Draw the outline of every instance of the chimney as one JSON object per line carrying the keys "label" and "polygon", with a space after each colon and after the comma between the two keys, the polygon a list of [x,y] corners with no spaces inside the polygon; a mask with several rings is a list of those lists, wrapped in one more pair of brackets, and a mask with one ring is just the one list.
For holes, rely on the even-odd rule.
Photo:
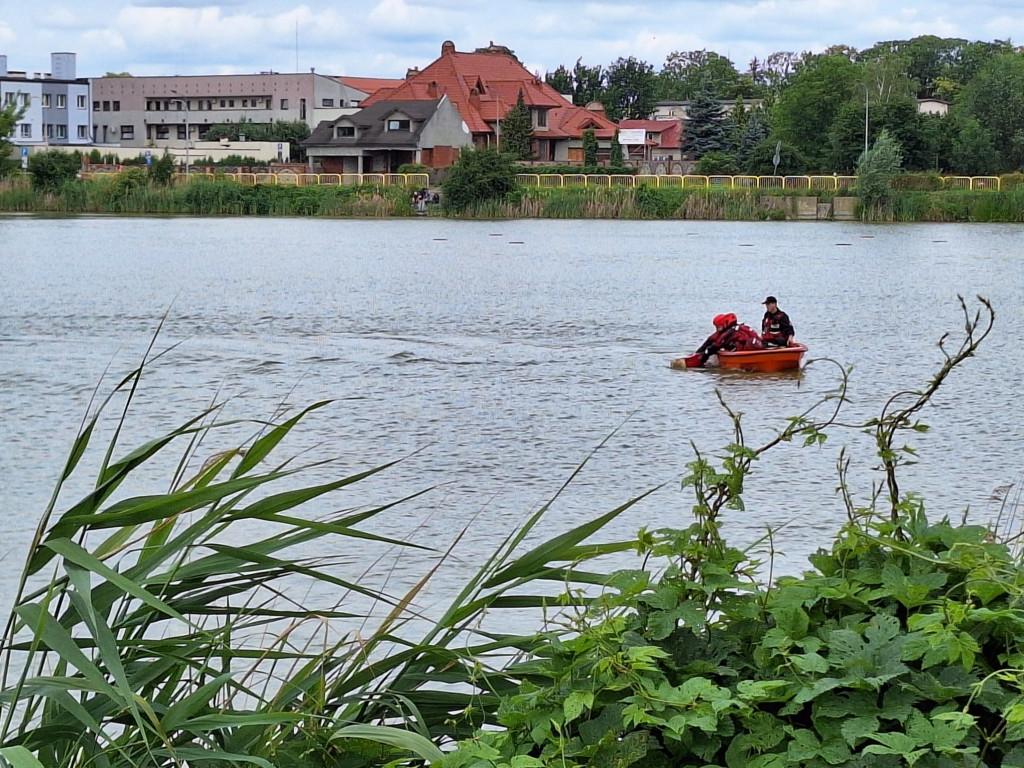
{"label": "chimney", "polygon": [[452,54],[456,53],[455,45],[451,40],[447,40],[442,43],[441,50],[441,55]]}
{"label": "chimney", "polygon": [[410,79],[419,74],[420,70],[416,67],[411,67],[407,69],[405,79]]}
{"label": "chimney", "polygon": [[55,79],[68,80],[72,80],[76,79],[76,54],[72,52],[55,52],[51,54],[51,77]]}
{"label": "chimney", "polygon": [[7,55],[0,55],[0,76],[6,77],[8,73],[7,64]]}

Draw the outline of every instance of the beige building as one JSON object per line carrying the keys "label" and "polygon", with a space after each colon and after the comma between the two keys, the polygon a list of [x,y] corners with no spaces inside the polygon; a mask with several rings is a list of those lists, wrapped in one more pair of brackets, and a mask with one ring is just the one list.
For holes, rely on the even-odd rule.
{"label": "beige building", "polygon": [[211,125],[221,123],[302,121],[313,127],[320,122],[355,112],[368,93],[345,83],[342,78],[328,77],[311,72],[299,74],[213,75],[145,77],[105,77],[92,80],[92,110],[93,136],[96,144],[127,147],[178,148],[204,139]]}

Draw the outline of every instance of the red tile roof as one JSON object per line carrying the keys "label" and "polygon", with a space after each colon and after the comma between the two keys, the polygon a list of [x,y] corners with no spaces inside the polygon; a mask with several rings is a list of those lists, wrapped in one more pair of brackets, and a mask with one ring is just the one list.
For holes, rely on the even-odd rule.
{"label": "red tile roof", "polygon": [[405,82],[401,79],[374,78],[366,77],[351,77],[343,76],[338,78],[343,84],[355,89],[371,95],[382,89],[386,89],[391,90]]}
{"label": "red tile roof", "polygon": [[441,56],[421,71],[413,74],[395,87],[379,89],[363,100],[363,107],[384,100],[429,100],[446,94],[474,134],[494,134],[493,124],[516,104],[521,90],[528,107],[548,109],[548,129],[534,131],[537,138],[579,138],[587,128],[594,128],[597,138],[611,139],[617,126],[603,114],[573,105],[553,88],[528,71],[513,57],[499,52],[463,53],[445,45]]}
{"label": "red tile roof", "polygon": [[657,139],[649,144],[663,148],[679,149],[682,136],[682,120],[643,120],[629,119],[620,121],[619,125],[620,129],[644,129],[648,134],[657,134]]}

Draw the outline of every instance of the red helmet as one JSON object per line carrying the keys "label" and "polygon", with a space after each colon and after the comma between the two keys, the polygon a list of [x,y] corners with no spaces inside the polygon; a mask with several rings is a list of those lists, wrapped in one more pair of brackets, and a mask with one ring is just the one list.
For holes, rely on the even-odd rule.
{"label": "red helmet", "polygon": [[721,327],[725,324],[725,315],[720,314],[715,316],[713,320],[713,324],[716,328]]}
{"label": "red helmet", "polygon": [[737,323],[737,316],[733,313],[729,313],[722,316],[723,324],[729,326]]}

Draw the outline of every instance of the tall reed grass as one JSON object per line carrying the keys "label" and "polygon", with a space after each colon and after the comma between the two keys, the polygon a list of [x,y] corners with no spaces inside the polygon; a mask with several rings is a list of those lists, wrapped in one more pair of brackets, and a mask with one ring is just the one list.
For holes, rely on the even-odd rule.
{"label": "tall reed grass", "polygon": [[[543,649],[553,635],[511,632],[501,614],[537,611],[536,627],[561,588],[600,580],[579,566],[596,557],[632,548],[632,542],[594,542],[594,534],[638,500],[634,499],[566,533],[526,548],[524,540],[541,531],[550,501],[497,544],[438,618],[426,621],[415,606],[458,545],[458,532],[447,552],[430,552],[418,582],[400,594],[372,588],[340,573],[333,556],[307,553],[356,552],[368,541],[399,552],[425,549],[371,530],[365,524],[410,499],[391,498],[370,509],[309,514],[307,507],[331,509],[330,496],[391,468],[387,461],[360,473],[301,483],[303,475],[330,473],[332,462],[274,458],[281,443],[306,419],[330,405],[322,401],[284,420],[247,425],[219,420],[216,405],[182,422],[176,429],[129,449],[120,440],[149,359],[119,382],[103,404],[83,423],[32,542],[0,649],[0,761],[16,768],[124,768],[186,766],[363,766],[417,758],[439,760],[438,744],[492,723],[501,698],[519,684],[504,671],[511,656]],[[172,451],[167,493],[140,493],[135,486]],[[65,501],[66,484],[93,463],[91,489],[77,500]],[[113,419],[109,444],[93,446],[110,406],[124,402],[122,415]],[[325,605],[308,602],[315,589],[338,597]],[[239,428],[253,435],[225,450],[210,447],[230,443]],[[384,565],[365,562],[367,572]]]}

